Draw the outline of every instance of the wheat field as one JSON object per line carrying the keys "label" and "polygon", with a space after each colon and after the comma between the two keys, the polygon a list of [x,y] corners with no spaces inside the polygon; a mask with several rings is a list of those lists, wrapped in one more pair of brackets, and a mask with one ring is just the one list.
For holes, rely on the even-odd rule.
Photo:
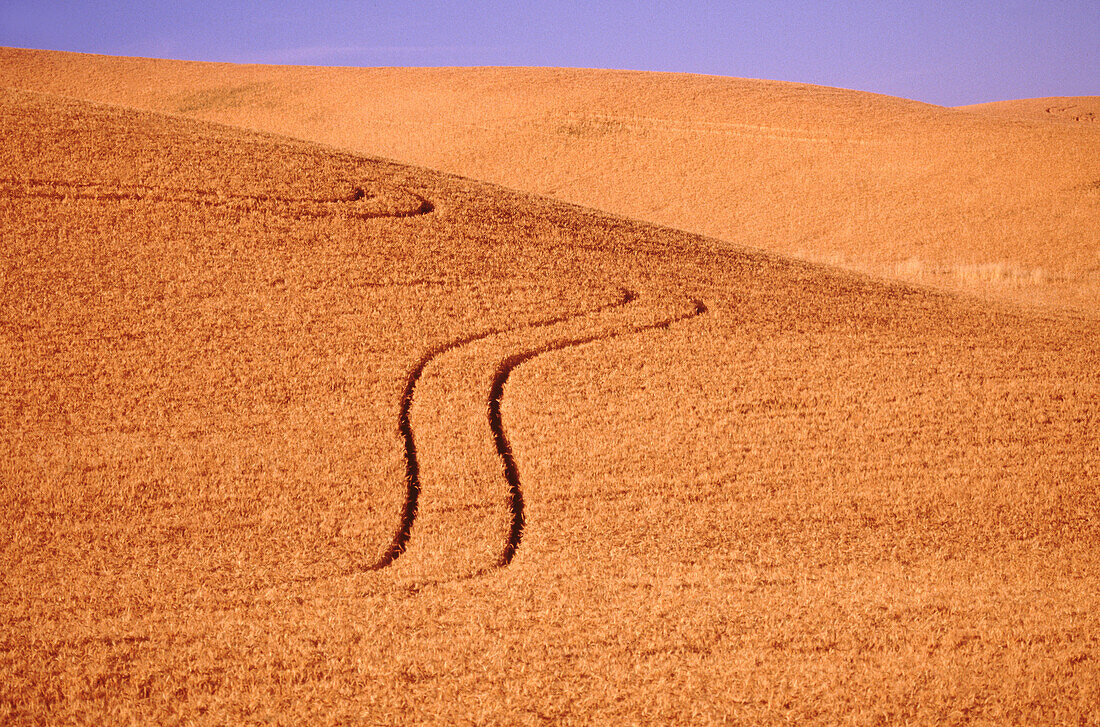
{"label": "wheat field", "polygon": [[1014,304],[1096,314],[1100,304],[1100,98],[1042,99],[951,109],[886,96],[799,84],[682,74],[535,68],[335,68],[201,63],[0,49],[0,84],[207,120],[324,143],[341,149],[440,170],[804,260]]}
{"label": "wheat field", "polygon": [[239,67],[6,50],[0,53],[0,448],[0,721],[13,724],[896,723],[1094,724],[1100,695],[1100,321],[1096,316],[1098,138],[1089,120],[1029,118],[1041,102],[956,111],[854,92],[732,79],[536,69],[327,69]]}

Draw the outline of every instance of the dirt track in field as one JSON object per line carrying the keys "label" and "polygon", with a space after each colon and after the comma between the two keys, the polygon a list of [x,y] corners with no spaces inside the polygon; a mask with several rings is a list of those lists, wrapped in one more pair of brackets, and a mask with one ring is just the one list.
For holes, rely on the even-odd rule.
{"label": "dirt track in field", "polygon": [[26,179],[0,179],[0,195],[11,197],[35,197],[58,200],[74,199],[106,202],[135,201],[169,204],[181,203],[199,206],[216,207],[240,211],[262,207],[268,212],[294,218],[342,215],[364,219],[384,217],[406,217],[429,213],[433,210],[430,201],[406,190],[394,189],[368,193],[361,187],[353,187],[344,198],[297,198],[258,194],[227,194],[223,192],[198,189],[178,189],[140,185],[116,185],[100,183],[78,183],[30,178]]}
{"label": "dirt track in field", "polygon": [[[372,568],[379,569],[388,566],[406,550],[417,513],[421,488],[415,442],[410,416],[416,385],[428,365],[447,352],[502,333],[529,328],[550,326],[570,320],[573,316],[566,315],[548,318],[523,325],[520,329],[502,330],[491,330],[466,336],[438,347],[422,356],[407,376],[401,399],[398,428],[404,443],[406,496],[397,531],[389,548]],[[599,309],[604,310],[628,304],[637,296],[634,292],[624,290],[620,299]],[[499,426],[499,410],[495,428],[493,424],[492,406],[490,402],[490,425],[493,429],[494,436],[503,437],[503,433]],[[518,487],[518,478],[505,472],[513,489]]]}
{"label": "dirt track in field", "polygon": [[[486,339],[505,334],[512,336],[525,330],[536,329],[561,330],[566,323],[566,330],[535,347],[510,354],[500,362],[493,375],[487,397],[488,426],[491,432],[493,445],[500,459],[503,476],[508,486],[506,504],[510,517],[507,536],[495,565],[501,568],[510,564],[519,547],[525,522],[520,474],[507,437],[501,414],[501,403],[508,378],[515,368],[537,357],[569,348],[589,345],[620,336],[662,329],[705,313],[707,307],[700,301],[693,301],[689,312],[643,324],[607,322],[597,332],[567,332],[592,315],[605,315],[637,301],[637,293],[624,289],[619,299],[585,314],[554,317],[527,323],[515,329],[486,331],[469,335],[441,346],[425,354],[409,373],[401,400],[398,426],[404,445],[406,468],[405,482],[406,496],[396,533],[390,546],[371,569],[378,570],[393,564],[409,546],[415,524],[422,491],[420,469],[411,417],[416,387],[426,368],[449,353]],[[643,300],[637,305],[648,306]]]}
{"label": "dirt track in field", "polygon": [[511,515],[508,538],[498,564],[503,567],[510,564],[520,544],[525,521],[523,499],[518,468],[502,422],[501,403],[508,378],[517,367],[539,356],[569,348],[590,344],[610,338],[650,330],[666,329],[672,325],[706,313],[706,306],[700,301],[693,301],[690,312],[654,323],[606,334],[593,335],[577,338],[559,339],[538,348],[511,355],[501,363],[493,378],[488,400],[488,418],[496,450],[502,461],[505,478],[509,486],[508,509]]}

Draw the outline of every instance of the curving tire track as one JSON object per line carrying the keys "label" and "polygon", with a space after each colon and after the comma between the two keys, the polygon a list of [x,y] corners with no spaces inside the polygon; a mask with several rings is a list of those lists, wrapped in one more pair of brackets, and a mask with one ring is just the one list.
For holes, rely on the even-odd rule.
{"label": "curving tire track", "polygon": [[451,341],[430,350],[421,357],[408,374],[400,402],[398,428],[404,443],[404,456],[406,464],[406,497],[397,531],[388,549],[379,560],[367,569],[378,570],[387,567],[405,552],[411,535],[411,530],[417,515],[421,489],[415,439],[412,429],[410,416],[416,385],[422,376],[425,369],[433,360],[449,351],[504,333],[552,325],[595,313],[627,305],[637,298],[637,294],[627,289],[622,289],[616,301],[585,313],[561,315],[508,328],[492,329]]}
{"label": "curving tire track", "polygon": [[497,564],[499,568],[506,566],[513,560],[520,543],[525,523],[524,514],[524,504],[517,465],[503,426],[500,407],[505,385],[512,371],[524,363],[547,353],[644,331],[668,329],[673,324],[705,314],[708,310],[702,300],[694,300],[692,310],[684,314],[656,323],[630,327],[625,330],[576,338],[558,340],[541,347],[510,356],[501,363],[494,376],[488,399],[488,416],[496,451],[502,462],[504,475],[509,487],[508,505],[511,515],[510,532],[504,549]]}
{"label": "curving tire track", "polygon": [[357,185],[346,196],[327,198],[296,197],[273,195],[228,193],[220,191],[133,184],[86,182],[70,182],[61,180],[0,178],[0,196],[37,198],[58,200],[73,199],[111,202],[130,201],[143,201],[190,204],[196,206],[225,208],[245,212],[261,209],[296,218],[308,217],[321,218],[339,215],[362,219],[411,217],[432,212],[435,208],[429,200],[403,187],[382,187],[381,193],[372,193]]}

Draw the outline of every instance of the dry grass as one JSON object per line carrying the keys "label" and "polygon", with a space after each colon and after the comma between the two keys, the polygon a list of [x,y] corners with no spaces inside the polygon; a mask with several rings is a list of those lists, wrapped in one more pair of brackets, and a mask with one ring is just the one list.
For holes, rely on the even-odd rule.
{"label": "dry grass", "polygon": [[1010,118],[1066,122],[1064,123],[1087,124],[1100,123],[1100,97],[1053,97],[1004,101],[958,107],[961,110],[976,113]]}
{"label": "dry grass", "polygon": [[[11,90],[0,93],[0,371],[0,513],[0,721],[7,723],[854,723],[1090,723],[1100,700],[1100,450],[1100,324],[1092,317],[1028,313],[852,274],[455,177],[190,120]],[[409,461],[401,426],[404,398],[416,451],[418,499],[406,549],[378,569],[407,509]],[[797,175],[812,198],[834,193],[815,186],[853,167],[824,170],[811,159]],[[1035,153],[1092,164],[1051,131],[1008,125],[1055,140]],[[968,188],[896,203],[909,211],[986,193]],[[1003,277],[1053,264],[1004,255]],[[499,565],[515,535],[517,490],[525,526],[512,563]],[[994,217],[980,223],[1031,232],[1042,220]],[[587,121],[570,138],[606,138],[619,128]],[[936,128],[967,116],[914,106]],[[915,217],[897,235],[899,249],[922,230]],[[791,138],[750,142],[793,155]],[[880,154],[876,176],[909,164]],[[835,210],[820,239],[843,230]],[[799,117],[786,127],[820,135]],[[863,139],[838,119],[835,134]],[[695,189],[688,169],[673,178]]]}
{"label": "dry grass", "polygon": [[[1096,113],[1096,99],[1041,99],[954,110],[878,95],[788,83],[673,74],[553,69],[368,69],[253,66],[116,58],[45,52],[0,50],[0,83],[177,114],[296,137],[441,170],[724,240],[858,271],[1025,305],[1097,314],[1100,303],[1100,124],[1063,121]],[[997,268],[1026,272],[1007,285],[999,278],[972,271]]]}

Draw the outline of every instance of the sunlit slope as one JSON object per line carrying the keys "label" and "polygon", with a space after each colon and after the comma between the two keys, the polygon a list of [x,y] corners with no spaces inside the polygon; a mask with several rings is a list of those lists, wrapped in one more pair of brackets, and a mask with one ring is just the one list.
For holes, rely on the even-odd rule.
{"label": "sunlit slope", "polygon": [[1088,97],[1052,97],[1003,101],[957,107],[961,111],[1012,118],[1082,124],[1100,124],[1100,96]]}
{"label": "sunlit slope", "polygon": [[[1100,697],[1098,594],[1100,323],[1027,315],[830,270],[462,179],[202,123],[19,92],[0,94],[0,272],[0,513],[0,721],[118,723],[577,722],[942,723],[945,715],[1027,724],[1086,721]],[[410,463],[415,463],[417,508],[409,513]]]}
{"label": "sunlit slope", "polygon": [[656,73],[547,69],[363,69],[254,66],[131,59],[6,49],[0,56],[0,82],[282,133],[451,172],[726,240],[854,269],[1031,304],[1074,307],[1095,314],[1100,304],[1100,127],[1090,124],[1060,125],[979,115],[878,95],[790,83]]}
{"label": "sunlit slope", "polygon": [[[8,505],[39,498],[64,524],[136,559],[167,557],[189,569],[209,558],[209,568],[252,579],[322,560],[353,567],[371,564],[387,545],[405,494],[396,416],[406,372],[420,349],[454,338],[472,322],[507,327],[532,308],[562,314],[617,296],[619,287],[581,286],[565,274],[517,283],[501,267],[502,254],[470,241],[505,222],[459,218],[457,230],[421,191],[422,179],[403,168],[181,120],[100,108],[19,92],[5,92],[0,201],[3,206],[4,436],[3,478]],[[81,538],[67,539],[56,529],[60,551],[44,550],[38,558],[92,557]],[[89,513],[111,518],[111,538],[96,530]]]}

